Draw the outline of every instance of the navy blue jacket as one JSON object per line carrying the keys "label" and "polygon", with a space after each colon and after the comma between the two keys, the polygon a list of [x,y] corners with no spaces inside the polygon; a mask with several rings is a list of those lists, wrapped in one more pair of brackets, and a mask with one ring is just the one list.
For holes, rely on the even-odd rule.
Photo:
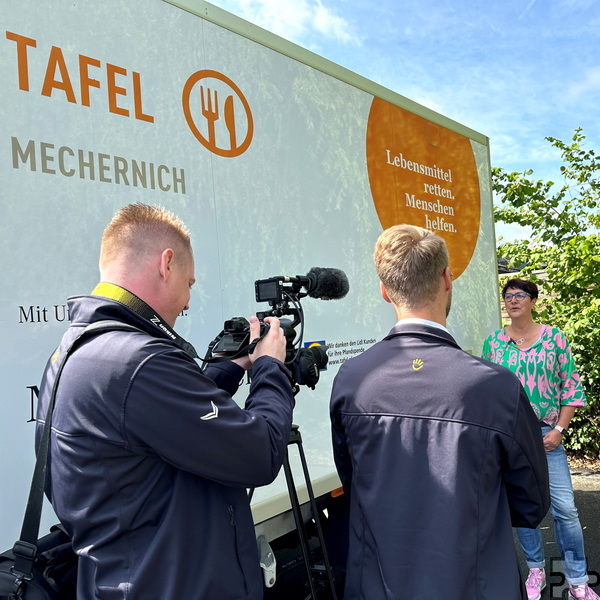
{"label": "navy blue jacket", "polygon": [[404,600],[408,598],[443,598],[447,600],[508,600],[527,599],[519,572],[511,525],[534,528],[542,520],[549,506],[547,465],[539,425],[518,379],[506,369],[462,351],[447,332],[431,326],[406,323],[395,327],[389,336],[360,355],[344,363],[334,381],[331,404],[334,456],[340,477],[350,500],[349,547],[345,600]]}
{"label": "navy blue jacket", "polygon": [[[211,367],[201,374],[198,364],[155,327],[121,304],[102,297],[78,297],[68,301],[72,322],[59,347],[63,350],[86,324],[105,319],[121,320],[140,328],[145,332],[109,331],[86,340],[68,359],[60,380],[53,419],[47,492],[55,512],[72,537],[74,549],[80,554],[78,596],[87,600],[151,600],[261,599],[263,589],[253,524],[246,488],[269,484],[276,476],[282,463],[290,434],[293,402],[291,386],[282,363],[266,356],[256,360],[245,410],[232,399],[244,370],[230,362]],[[45,415],[57,364],[49,360],[40,390],[38,434]]]}

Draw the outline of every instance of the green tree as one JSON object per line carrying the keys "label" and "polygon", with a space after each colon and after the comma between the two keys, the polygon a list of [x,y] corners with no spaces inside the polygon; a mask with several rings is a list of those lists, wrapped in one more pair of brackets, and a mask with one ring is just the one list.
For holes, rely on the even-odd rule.
{"label": "green tree", "polygon": [[492,168],[493,190],[499,202],[495,209],[495,221],[525,226],[531,229],[530,238],[509,242],[499,239],[498,254],[509,259],[512,265],[524,265],[518,276],[535,280],[548,298],[541,303],[537,318],[541,321],[561,328],[569,339],[587,395],[590,409],[577,411],[570,434],[565,441],[565,446],[575,453],[595,457],[600,454],[600,353],[600,244],[600,159],[595,152],[584,147],[585,137],[580,129],[576,129],[570,145],[552,137],[545,138],[554,147],[560,150],[563,164],[560,168],[562,184],[532,179],[533,170],[509,173],[500,168]]}

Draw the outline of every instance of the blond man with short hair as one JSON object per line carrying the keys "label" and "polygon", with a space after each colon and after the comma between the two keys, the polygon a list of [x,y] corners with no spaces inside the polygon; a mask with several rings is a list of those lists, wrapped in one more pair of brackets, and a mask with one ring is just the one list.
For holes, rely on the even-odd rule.
{"label": "blond man with short hair", "polygon": [[361,354],[343,364],[335,379],[330,402],[335,463],[350,505],[348,531],[349,541],[344,600],[403,600],[407,598],[442,598],[446,600],[526,600],[510,526],[536,527],[548,509],[548,483],[544,452],[537,421],[519,381],[509,371],[462,351],[446,328],[453,286],[446,246],[442,238],[430,231],[410,225],[397,225],[383,232],[375,245],[374,259],[383,299],[393,305],[398,321],[387,337]]}

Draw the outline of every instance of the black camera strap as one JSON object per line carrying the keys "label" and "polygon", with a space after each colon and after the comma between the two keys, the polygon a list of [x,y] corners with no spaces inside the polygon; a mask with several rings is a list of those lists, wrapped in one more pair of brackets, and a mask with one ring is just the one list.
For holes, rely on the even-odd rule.
{"label": "black camera strap", "polygon": [[43,501],[52,419],[58,383],[67,359],[83,340],[91,336],[107,331],[121,330],[130,331],[142,331],[136,327],[117,321],[110,321],[106,320],[93,323],[84,328],[61,355],[55,354],[52,361],[60,361],[54,381],[46,413],[44,425],[39,443],[34,471],[20,536],[13,546],[14,564],[12,570],[15,576],[15,587],[17,591],[23,580],[31,580],[33,567],[38,551],[37,544]]}
{"label": "black camera strap", "polygon": [[118,302],[122,304],[152,324],[165,334],[180,348],[195,359],[199,357],[195,349],[191,344],[178,334],[142,299],[125,289],[117,285],[106,282],[100,282],[92,292],[92,296],[102,296]]}

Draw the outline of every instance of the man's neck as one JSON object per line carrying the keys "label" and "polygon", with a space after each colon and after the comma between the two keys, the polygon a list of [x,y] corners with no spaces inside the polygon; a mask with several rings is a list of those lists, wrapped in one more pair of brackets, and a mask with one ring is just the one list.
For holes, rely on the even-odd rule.
{"label": "man's neck", "polygon": [[426,319],[415,317],[408,317],[397,321],[396,325],[398,326],[416,324],[428,326],[428,327],[438,329],[445,331],[449,333],[448,329],[440,323]]}
{"label": "man's neck", "polygon": [[397,321],[413,318],[414,319],[420,319],[440,324],[444,327],[446,327],[446,317],[445,310],[437,310],[433,307],[429,307],[421,308],[417,310],[405,309],[395,306]]}

